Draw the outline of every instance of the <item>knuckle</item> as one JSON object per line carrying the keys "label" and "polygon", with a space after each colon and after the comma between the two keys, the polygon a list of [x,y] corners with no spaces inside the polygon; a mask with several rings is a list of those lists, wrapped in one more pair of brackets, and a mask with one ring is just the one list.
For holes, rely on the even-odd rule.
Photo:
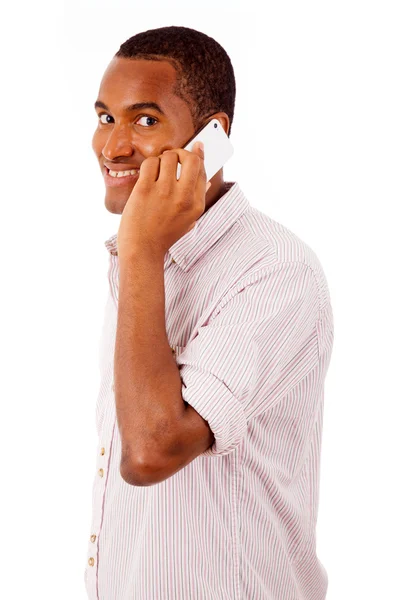
{"label": "knuckle", "polygon": [[150,156],[151,157],[147,157],[143,162],[142,165],[147,165],[145,166],[151,167],[159,164],[159,159],[158,157]]}
{"label": "knuckle", "polygon": [[192,206],[192,201],[190,193],[184,190],[182,194],[180,196],[178,202],[178,207],[180,211],[185,212],[189,210]]}
{"label": "knuckle", "polygon": [[197,155],[192,153],[190,158],[194,165],[199,165],[201,161],[201,158]]}

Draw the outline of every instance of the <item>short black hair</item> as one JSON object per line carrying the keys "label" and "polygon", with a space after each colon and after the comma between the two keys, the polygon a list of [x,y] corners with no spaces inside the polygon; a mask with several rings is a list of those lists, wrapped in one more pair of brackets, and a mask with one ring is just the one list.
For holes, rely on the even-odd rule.
{"label": "short black hair", "polygon": [[173,65],[177,73],[177,83],[174,93],[185,101],[189,106],[195,128],[199,128],[209,116],[217,112],[225,112],[228,116],[230,121],[228,135],[230,135],[234,112],[236,89],[235,78],[231,61],[227,53],[217,41],[202,32],[184,26],[168,26],[141,32],[131,37],[122,44],[115,56],[132,59],[165,60]]}

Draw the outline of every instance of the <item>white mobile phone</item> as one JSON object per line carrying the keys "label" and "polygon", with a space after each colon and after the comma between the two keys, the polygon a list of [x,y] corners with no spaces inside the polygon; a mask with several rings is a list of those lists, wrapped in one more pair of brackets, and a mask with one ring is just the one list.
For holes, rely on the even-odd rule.
{"label": "white mobile phone", "polygon": [[[233,147],[220,122],[216,119],[213,119],[200,130],[194,136],[184,147],[185,150],[191,151],[194,144],[198,141],[202,141],[204,145],[204,164],[207,177],[207,182],[222,168],[225,163],[233,154]],[[178,162],[177,169],[177,179],[179,179],[182,165]]]}

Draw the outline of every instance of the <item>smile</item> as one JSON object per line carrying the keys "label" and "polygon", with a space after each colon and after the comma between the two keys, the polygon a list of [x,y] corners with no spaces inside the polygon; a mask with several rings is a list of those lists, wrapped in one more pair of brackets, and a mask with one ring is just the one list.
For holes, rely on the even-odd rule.
{"label": "smile", "polygon": [[132,185],[139,177],[140,169],[135,169],[124,171],[114,171],[110,170],[105,166],[103,170],[105,183],[107,187],[115,187]]}
{"label": "smile", "polygon": [[139,171],[138,169],[131,169],[133,170],[121,171],[115,171],[109,170],[108,173],[110,176],[115,177],[123,177],[131,175],[134,175],[140,172]]}

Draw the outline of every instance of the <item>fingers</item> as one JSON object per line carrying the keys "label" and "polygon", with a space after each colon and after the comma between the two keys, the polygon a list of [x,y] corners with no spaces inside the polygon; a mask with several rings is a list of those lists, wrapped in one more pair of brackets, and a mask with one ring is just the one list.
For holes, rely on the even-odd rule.
{"label": "fingers", "polygon": [[[201,142],[196,142],[193,148],[192,152],[195,152],[200,158],[199,179],[199,180],[204,182],[205,184],[207,180],[204,163],[204,144]],[[207,188],[208,189],[209,185]]]}
{"label": "fingers", "polygon": [[166,150],[160,157],[160,168],[159,172],[158,181],[162,186],[168,186],[169,189],[177,180],[176,177],[177,166],[178,164],[178,155],[176,151]]}
{"label": "fingers", "polygon": [[147,183],[145,182],[151,183],[156,181],[158,177],[160,168],[160,158],[155,156],[150,156],[145,159],[142,163],[140,167],[140,171],[139,178],[138,182]]}
{"label": "fingers", "polygon": [[206,175],[204,167],[204,150],[196,143],[191,151],[180,149],[173,150],[178,154],[180,164],[181,162],[181,172],[179,182],[182,187],[197,187],[197,182],[198,180],[206,182]]}
{"label": "fingers", "polygon": [[183,158],[180,159],[181,165],[181,170],[179,182],[181,188],[185,188],[192,189],[197,187],[197,182],[199,178],[199,174],[201,165],[201,159],[195,154],[189,152],[188,155]]}
{"label": "fingers", "polygon": [[203,161],[204,159],[204,144],[201,142],[196,142],[193,147],[192,152],[196,153]]}
{"label": "fingers", "polygon": [[[158,157],[153,156],[145,159],[141,165],[140,172],[140,181],[144,183],[157,181],[162,185],[170,186],[172,182],[176,182],[180,187],[202,189],[206,182],[206,175],[204,167],[204,150],[196,143],[192,151],[181,149],[168,150]],[[181,162],[181,172],[179,181],[176,178],[176,174],[178,162]]]}

